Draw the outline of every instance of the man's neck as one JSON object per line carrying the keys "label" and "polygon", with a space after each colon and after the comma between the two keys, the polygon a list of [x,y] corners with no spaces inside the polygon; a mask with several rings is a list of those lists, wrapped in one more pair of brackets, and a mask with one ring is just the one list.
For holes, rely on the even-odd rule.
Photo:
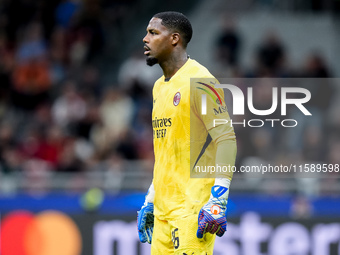
{"label": "man's neck", "polygon": [[188,59],[188,56],[185,51],[181,54],[175,55],[176,54],[173,55],[167,60],[161,63],[160,64],[161,68],[162,68],[165,79],[168,80],[185,64]]}

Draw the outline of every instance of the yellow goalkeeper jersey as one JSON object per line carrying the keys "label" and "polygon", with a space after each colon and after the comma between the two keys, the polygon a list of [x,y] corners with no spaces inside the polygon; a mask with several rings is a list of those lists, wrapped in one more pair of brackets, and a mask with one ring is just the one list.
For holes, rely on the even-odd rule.
{"label": "yellow goalkeeper jersey", "polygon": [[[198,213],[201,208],[209,199],[211,187],[214,183],[214,178],[192,178],[192,174],[196,165],[215,165],[216,141],[228,139],[235,140],[234,129],[229,125],[221,125],[218,133],[212,131],[215,129],[213,123],[214,119],[226,119],[230,120],[224,100],[224,94],[222,89],[215,89],[213,86],[217,81],[207,69],[194,60],[188,59],[186,63],[181,67],[169,81],[165,81],[164,75],[156,81],[153,90],[153,110],[152,115],[153,137],[155,160],[153,182],[155,191],[154,206],[154,213],[157,218],[166,220]],[[205,94],[208,107],[206,114],[202,116],[202,94]]]}

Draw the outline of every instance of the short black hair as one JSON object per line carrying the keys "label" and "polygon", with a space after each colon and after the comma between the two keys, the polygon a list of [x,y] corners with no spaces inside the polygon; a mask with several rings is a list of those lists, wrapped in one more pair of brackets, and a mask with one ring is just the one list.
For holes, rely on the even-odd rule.
{"label": "short black hair", "polygon": [[178,12],[170,11],[166,11],[168,12],[162,12],[158,13],[153,16],[154,18],[158,18],[162,20],[161,24],[167,28],[173,30],[177,32],[182,36],[183,40],[183,46],[186,48],[187,45],[190,41],[192,37],[193,32],[191,24],[187,17],[183,14]]}

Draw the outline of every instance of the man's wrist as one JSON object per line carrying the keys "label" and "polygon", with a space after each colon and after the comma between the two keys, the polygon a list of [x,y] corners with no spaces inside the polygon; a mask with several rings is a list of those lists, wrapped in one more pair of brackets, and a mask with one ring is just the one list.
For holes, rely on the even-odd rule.
{"label": "man's wrist", "polygon": [[227,200],[229,195],[229,189],[231,181],[230,179],[226,178],[216,178],[215,181],[214,185],[211,190],[211,194],[210,199],[216,198],[220,200],[222,199]]}
{"label": "man's wrist", "polygon": [[231,180],[227,178],[215,178],[215,181],[214,186],[216,186],[216,185],[225,187],[229,189],[231,182]]}
{"label": "man's wrist", "polygon": [[154,187],[152,182],[149,188],[148,192],[145,198],[145,204],[149,203],[153,203],[154,201],[155,192]]}

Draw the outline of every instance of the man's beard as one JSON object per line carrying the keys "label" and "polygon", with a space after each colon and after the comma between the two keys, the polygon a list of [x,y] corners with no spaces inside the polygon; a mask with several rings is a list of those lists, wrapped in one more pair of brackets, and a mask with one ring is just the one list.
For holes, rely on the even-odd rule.
{"label": "man's beard", "polygon": [[152,66],[158,63],[158,59],[153,57],[147,57],[146,60],[147,65]]}

